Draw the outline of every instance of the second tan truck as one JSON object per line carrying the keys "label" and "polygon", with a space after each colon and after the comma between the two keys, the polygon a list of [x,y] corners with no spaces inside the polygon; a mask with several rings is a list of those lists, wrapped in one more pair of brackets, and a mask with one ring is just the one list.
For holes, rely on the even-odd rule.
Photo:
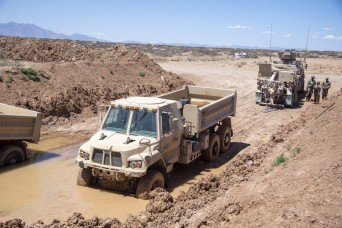
{"label": "second tan truck", "polygon": [[40,136],[40,130],[42,122],[42,117],[41,113],[17,107],[1,103],[0,104],[0,167],[2,166],[11,165],[29,158],[29,154],[27,150],[25,141],[34,143],[38,143]]}
{"label": "second tan truck", "polygon": [[80,147],[76,161],[80,168],[77,184],[83,186],[90,186],[97,177],[110,182],[112,186],[116,186],[120,190],[135,192],[137,196],[150,191],[157,187],[165,187],[165,178],[172,170],[175,163],[187,164],[202,156],[203,160],[210,161],[216,160],[220,152],[228,151],[233,133],[231,119],[236,113],[236,91],[192,86],[187,86],[180,90],[157,97],[130,97],[113,101],[110,106],[101,128],[92,138]]}

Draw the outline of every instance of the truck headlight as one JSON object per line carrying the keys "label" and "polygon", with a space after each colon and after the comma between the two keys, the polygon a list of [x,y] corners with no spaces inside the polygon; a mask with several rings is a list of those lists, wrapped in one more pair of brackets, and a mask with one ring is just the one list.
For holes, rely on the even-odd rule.
{"label": "truck headlight", "polygon": [[142,161],[130,161],[129,163],[129,167],[133,169],[137,168],[141,168],[142,166]]}
{"label": "truck headlight", "polygon": [[87,160],[89,160],[89,153],[86,152],[82,150],[79,151],[79,156],[84,159]]}

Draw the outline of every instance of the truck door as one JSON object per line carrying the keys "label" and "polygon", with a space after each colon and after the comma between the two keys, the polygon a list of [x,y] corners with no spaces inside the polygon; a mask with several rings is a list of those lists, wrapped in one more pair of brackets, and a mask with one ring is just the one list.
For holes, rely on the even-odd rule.
{"label": "truck door", "polygon": [[172,113],[167,111],[164,111],[160,113],[160,124],[161,128],[160,141],[160,152],[161,152],[164,159],[167,163],[173,163],[177,162],[179,158],[180,148],[180,143],[181,139],[182,131],[179,125],[179,118],[176,118]]}

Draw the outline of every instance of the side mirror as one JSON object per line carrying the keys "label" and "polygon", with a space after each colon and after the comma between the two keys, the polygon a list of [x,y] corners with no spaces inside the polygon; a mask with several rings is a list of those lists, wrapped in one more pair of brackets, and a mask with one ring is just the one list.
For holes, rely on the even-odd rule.
{"label": "side mirror", "polygon": [[145,145],[150,145],[150,140],[146,138],[142,138],[139,142],[139,144],[140,146]]}

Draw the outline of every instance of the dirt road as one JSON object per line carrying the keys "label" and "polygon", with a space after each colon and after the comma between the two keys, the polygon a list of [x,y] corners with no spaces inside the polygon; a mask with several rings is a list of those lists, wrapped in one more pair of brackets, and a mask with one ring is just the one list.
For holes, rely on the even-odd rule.
{"label": "dirt road", "polygon": [[[24,164],[17,167],[1,170],[0,183],[11,183],[0,188],[0,195],[5,196],[0,198],[0,222],[19,217],[28,223],[41,219],[48,224],[54,218],[64,220],[75,211],[81,212],[87,219],[95,215],[102,217],[116,217],[123,221],[131,214],[135,214],[145,209],[147,201],[139,200],[132,196],[97,188],[84,188],[76,186],[77,167],[74,161],[79,144],[56,150],[47,147],[32,160],[31,164]],[[164,69],[181,75],[195,82],[195,85],[233,89],[238,91],[237,115],[233,119],[234,136],[230,154],[222,154],[218,160],[212,163],[205,163],[199,160],[188,166],[179,166],[170,180],[168,190],[174,197],[179,195],[181,191],[186,191],[201,178],[210,174],[219,174],[227,165],[234,155],[255,149],[262,144],[267,142],[276,129],[294,120],[312,104],[301,102],[298,108],[294,109],[274,110],[270,112],[263,112],[264,107],[256,105],[254,101],[254,93],[256,85],[256,71],[249,69],[233,70],[223,64],[219,65],[211,63],[183,63],[165,62],[160,64]],[[333,86],[332,90],[338,90],[342,85],[341,76],[330,76]],[[319,78],[324,78],[324,75],[318,75]],[[67,132],[64,128],[63,135]]]}

